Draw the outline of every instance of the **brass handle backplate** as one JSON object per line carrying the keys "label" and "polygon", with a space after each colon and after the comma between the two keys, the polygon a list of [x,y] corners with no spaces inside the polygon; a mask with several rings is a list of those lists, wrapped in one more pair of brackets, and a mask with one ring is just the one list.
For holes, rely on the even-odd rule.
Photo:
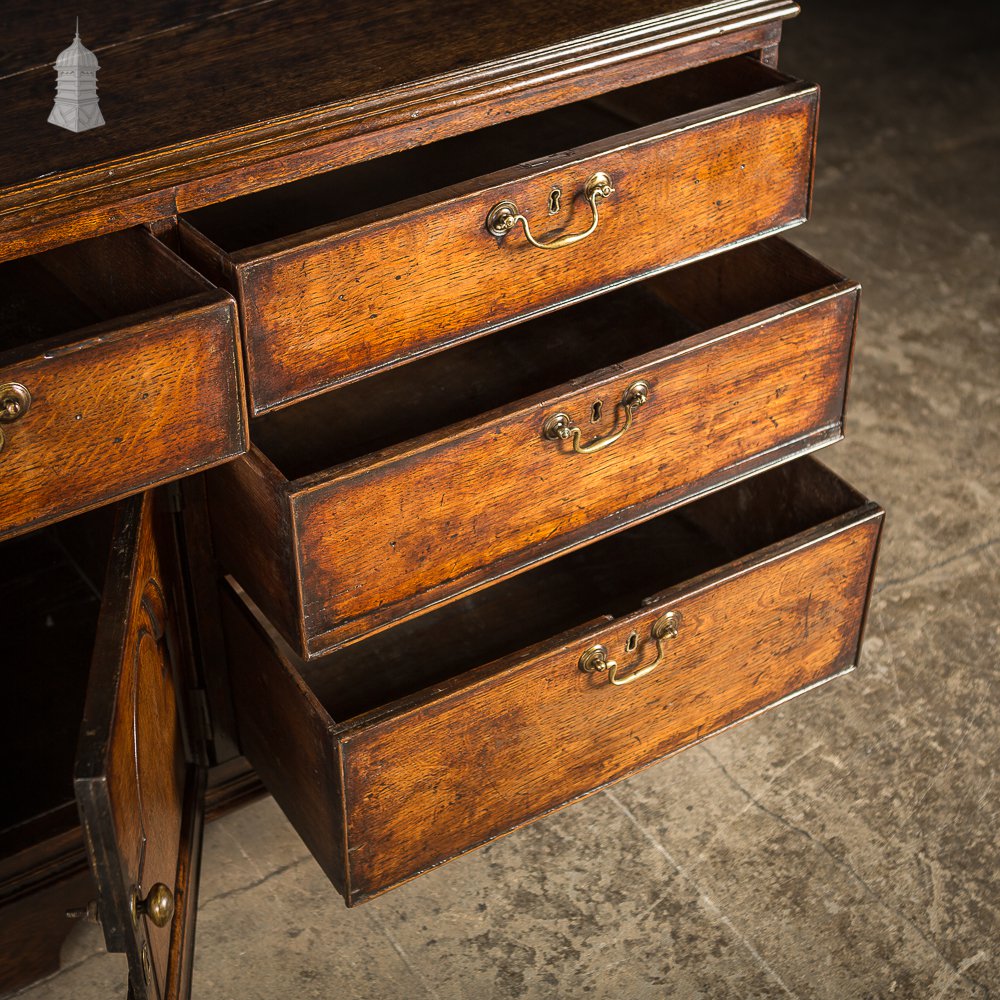
{"label": "brass handle backplate", "polygon": [[[31,395],[27,388],[19,383],[8,383],[0,385],[0,424],[16,422],[26,415],[31,405]],[[2,427],[0,427],[0,451],[2,451],[6,441]]]}
{"label": "brass handle backplate", "polygon": [[611,685],[624,686],[648,675],[660,665],[665,657],[665,642],[677,637],[681,618],[680,613],[668,611],[655,621],[651,628],[651,636],[656,642],[656,657],[652,662],[635,670],[626,676],[619,676],[619,663],[610,657],[607,648],[601,644],[595,644],[584,651],[579,660],[579,669],[585,673],[607,672]]}
{"label": "brass handle backplate", "polygon": [[565,413],[561,412],[551,415],[543,422],[542,433],[547,440],[571,440],[574,452],[581,454],[592,454],[600,451],[618,441],[632,426],[636,411],[649,400],[650,388],[646,381],[637,381],[628,388],[622,397],[621,404],[625,412],[625,420],[618,430],[582,445],[582,429]]}
{"label": "brass handle backplate", "polygon": [[133,922],[138,924],[139,917],[146,916],[156,926],[162,928],[169,924],[174,914],[174,897],[172,892],[165,884],[157,882],[150,889],[145,898],[141,898],[141,892],[138,888],[133,892],[131,903]]}
{"label": "brass handle backplate", "polygon": [[509,200],[504,200],[493,206],[486,219],[486,228],[494,237],[501,238],[505,236],[520,223],[526,238],[531,245],[539,249],[548,250],[568,247],[588,237],[597,230],[599,219],[598,204],[600,200],[608,198],[615,190],[609,175],[603,172],[597,172],[589,178],[584,188],[584,195],[591,208],[592,218],[590,226],[583,232],[564,235],[547,242],[538,241],[531,232],[528,219],[520,213],[515,203]]}

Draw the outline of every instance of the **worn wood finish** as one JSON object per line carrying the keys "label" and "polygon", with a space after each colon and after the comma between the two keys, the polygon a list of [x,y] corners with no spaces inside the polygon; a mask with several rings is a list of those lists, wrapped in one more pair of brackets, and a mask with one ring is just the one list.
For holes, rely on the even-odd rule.
{"label": "worn wood finish", "polygon": [[[531,621],[547,595],[576,590],[560,608],[558,596],[541,611],[564,625],[560,633],[487,663],[495,630],[519,631],[502,585],[472,602],[470,628],[452,633],[401,630],[310,664],[300,662],[246,602],[232,595],[226,609],[231,658],[240,665],[235,695],[244,750],[348,903],[357,903],[855,665],[883,512],[806,458],[541,568],[518,582],[522,614]],[[611,687],[605,675],[580,672],[579,656],[597,641],[630,670],[654,658],[651,624],[668,609],[682,615],[678,637],[666,644],[666,663],[631,686]],[[437,662],[456,642],[466,670],[442,678]],[[726,525],[759,520],[769,526],[747,544]],[[573,580],[614,580],[597,599]],[[371,674],[363,699],[352,693],[355,676]],[[410,695],[413,671],[431,685]],[[381,655],[392,644],[406,656]]]}
{"label": "worn wood finish", "polygon": [[[41,126],[55,88],[51,60],[69,41],[72,24],[63,25],[64,12],[49,4],[17,5],[4,17],[5,69],[0,77],[8,142],[0,156],[0,256],[6,257],[124,227],[433,138],[477,128],[494,116],[509,116],[565,102],[573,91],[598,91],[731,54],[767,50],[777,43],[782,20],[798,12],[789,0],[629,2],[612,6],[579,0],[562,5],[559,18],[523,0],[492,8],[459,0],[386,3],[375,12],[361,0],[332,5],[315,0],[245,5],[158,0],[125,17],[84,3],[80,10],[84,38],[101,59],[100,95],[108,127],[72,136]],[[260,66],[268,65],[267,86],[261,87]]]}
{"label": "worn wood finish", "polygon": [[[129,955],[131,997],[189,996],[203,820],[260,793],[244,749],[349,903],[356,903],[848,668],[855,661],[882,512],[814,463],[786,460],[840,437],[858,288],[778,240],[750,241],[801,221],[809,211],[817,90],[774,72],[782,21],[798,11],[790,0],[568,0],[557,12],[519,0],[491,8],[461,0],[389,0],[388,4],[155,0],[127,13],[82,0],[83,38],[97,50],[106,127],[76,136],[39,124],[54,92],[50,60],[70,39],[51,5],[14,0],[1,17],[0,79],[7,141],[0,158],[0,378],[30,385],[33,410],[6,430],[0,552],[4,648],[46,673],[21,679],[1,716],[10,757],[34,761],[7,783],[0,811],[0,993],[51,967],[69,923],[60,912],[99,897],[108,945]],[[611,171],[617,188],[593,237],[569,252],[538,256],[518,230],[499,242],[483,235],[492,202],[512,196],[544,239],[590,223],[577,190],[595,168]],[[108,501],[225,461],[248,447],[234,303],[208,281],[233,289],[244,305],[257,448],[211,478],[211,524],[200,478],[126,503],[117,530],[100,515]],[[649,623],[666,607],[684,615],[663,667],[622,690],[578,671],[579,651],[599,638],[628,666],[649,661]],[[565,408],[590,437],[613,430],[622,389],[644,376],[653,389],[632,430],[611,450],[586,459],[539,435],[544,416]],[[175,890],[176,914],[166,930],[131,920],[129,900],[157,880]],[[262,610],[227,582],[219,608],[213,544]],[[99,582],[110,536],[117,538],[105,587]],[[563,206],[547,214],[552,184],[562,186]],[[84,714],[73,784],[73,732]]]}
{"label": "worn wood finish", "polygon": [[[219,558],[300,652],[309,656],[393,624],[785,457],[839,438],[859,288],[781,240],[741,247],[732,259],[712,258],[511,330],[259,420],[251,455],[208,476]],[[622,395],[639,378],[649,384],[649,399],[622,440],[596,455],[577,455],[566,442],[545,441],[541,433],[546,416],[565,411],[583,428],[586,439],[607,435],[623,422]],[[707,329],[674,309],[698,298],[688,287],[717,286],[722,272],[752,271],[763,279],[723,295]],[[594,403],[602,406],[601,419],[592,421]]]}
{"label": "worn wood finish", "polygon": [[[157,508],[151,492],[123,504],[112,550],[76,764],[75,789],[97,886],[102,925],[109,950],[127,953],[131,993],[138,1000],[158,1000],[188,995],[203,804],[204,774],[192,761],[204,752],[197,743],[204,735],[186,732],[182,716],[191,679],[191,647],[183,622],[184,597],[176,560],[176,543],[168,516]],[[175,913],[167,927],[157,927],[144,915],[134,922],[131,915],[133,893],[144,895],[159,881],[174,893]]]}
{"label": "worn wood finish", "polygon": [[[197,216],[191,221],[228,248],[283,228],[287,217],[313,220],[309,230],[229,252],[214,248],[182,223],[181,233],[195,257],[220,274],[231,273],[230,287],[241,303],[251,407],[258,414],[607,288],[801,221],[808,215],[817,106],[817,88],[793,81],[749,58],[692,70],[625,94],[513,123],[460,140],[359,166],[303,186],[300,195],[286,191]],[[545,236],[587,229],[591,212],[582,192],[587,179],[599,169],[611,174],[616,193],[602,205],[599,229],[585,241],[557,252],[531,248],[520,229],[499,240],[484,225],[492,205],[513,200]],[[553,186],[565,193],[561,212],[550,218],[547,201]],[[480,178],[484,165],[511,164],[516,154],[532,160]],[[334,220],[317,228],[316,218]]]}
{"label": "worn wood finish", "polygon": [[6,439],[0,457],[5,487],[0,498],[0,538],[13,535],[232,458],[246,449],[246,417],[234,303],[145,232],[130,231],[0,266],[4,300],[0,308],[0,381],[26,385],[33,399],[28,413],[15,423],[1,425]]}

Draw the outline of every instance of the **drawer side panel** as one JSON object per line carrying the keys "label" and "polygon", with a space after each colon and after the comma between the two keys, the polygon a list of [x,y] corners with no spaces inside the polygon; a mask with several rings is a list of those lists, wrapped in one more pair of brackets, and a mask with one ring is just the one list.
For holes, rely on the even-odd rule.
{"label": "drawer side panel", "polygon": [[331,722],[322,707],[315,701],[302,677],[277,655],[262,631],[262,625],[227,586],[221,601],[228,659],[234,680],[232,687],[238,726],[238,736],[241,750],[336,887],[346,894],[342,784],[337,748],[330,732]]}

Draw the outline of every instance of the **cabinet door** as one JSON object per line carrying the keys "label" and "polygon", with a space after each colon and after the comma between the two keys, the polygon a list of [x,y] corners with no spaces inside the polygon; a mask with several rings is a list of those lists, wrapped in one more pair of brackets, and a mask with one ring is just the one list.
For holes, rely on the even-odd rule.
{"label": "cabinet door", "polygon": [[193,688],[189,638],[173,517],[159,496],[149,493],[122,503],[115,529],[76,764],[75,789],[98,891],[98,913],[109,951],[124,952],[128,958],[129,994],[139,1000],[162,1000],[189,997],[202,829],[205,774],[202,739],[184,725],[197,716],[184,704]]}

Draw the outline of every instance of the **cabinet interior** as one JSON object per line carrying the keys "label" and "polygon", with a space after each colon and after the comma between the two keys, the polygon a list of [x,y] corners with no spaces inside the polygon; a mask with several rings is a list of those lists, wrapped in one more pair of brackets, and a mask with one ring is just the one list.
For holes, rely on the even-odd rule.
{"label": "cabinet interior", "polygon": [[342,722],[603,617],[618,618],[640,609],[655,594],[857,508],[864,500],[847,485],[807,457],[778,467],[595,543],[370,638],[308,662],[300,660],[272,629],[271,638],[305,679],[334,720]]}
{"label": "cabinet interior", "polygon": [[[602,369],[675,344],[693,334],[823,288],[832,280],[829,271],[784,241],[773,239],[711,257],[391,370],[266,415],[252,422],[252,440],[288,479],[295,480],[489,412]],[[609,422],[629,380],[623,376],[619,394],[603,400]],[[590,415],[583,412],[572,416],[586,420]]]}
{"label": "cabinet interior", "polygon": [[0,352],[47,342],[91,325],[152,310],[205,291],[212,286],[145,231],[137,229],[109,234],[28,257],[0,262]]}
{"label": "cabinet interior", "polygon": [[749,57],[741,56],[698,67],[582,101],[491,125],[478,131],[451,137],[203,208],[185,215],[192,225],[229,254],[348,219],[524,163],[539,160],[556,153],[612,137],[617,134],[760,92],[787,78]]}
{"label": "cabinet interior", "polygon": [[5,542],[0,548],[0,633],[3,637],[6,692],[0,703],[0,754],[11,763],[0,806],[0,860],[24,845],[73,827],[78,823],[73,788],[73,771],[100,610],[105,567],[110,550],[113,510],[107,508]]}

